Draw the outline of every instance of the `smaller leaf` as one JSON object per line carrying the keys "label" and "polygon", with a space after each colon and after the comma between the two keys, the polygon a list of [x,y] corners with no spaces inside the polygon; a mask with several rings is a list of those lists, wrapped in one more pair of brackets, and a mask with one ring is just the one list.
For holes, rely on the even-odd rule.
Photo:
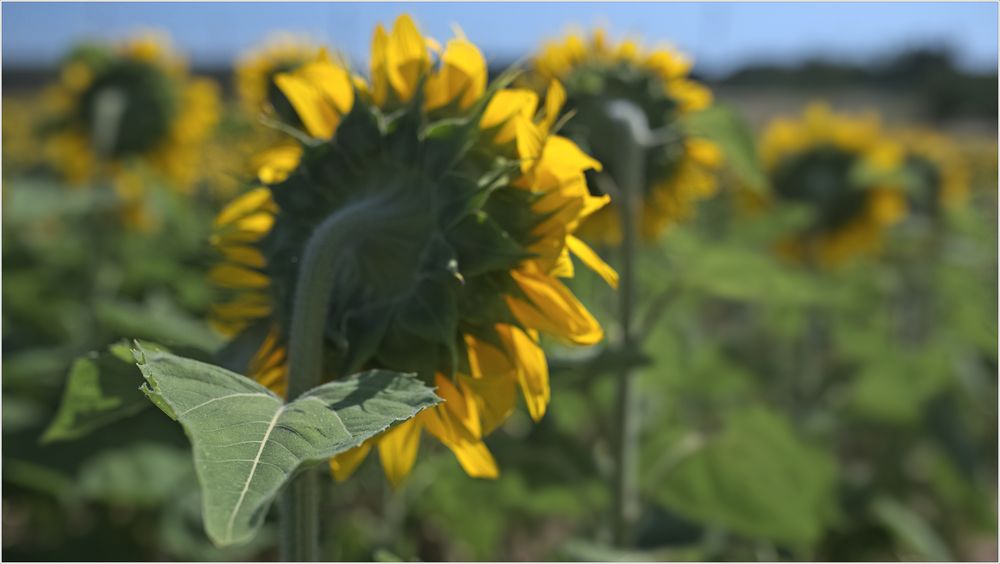
{"label": "smaller leaf", "polygon": [[137,343],[134,352],[139,366],[147,382],[143,391],[182,424],[192,444],[196,471],[203,492],[203,515],[207,534],[218,547],[247,541],[256,533],[275,495],[303,464],[323,461],[352,447],[440,401],[428,387],[411,376],[377,369],[319,386],[286,405],[281,398],[250,379],[217,366],[149,349]]}
{"label": "smaller leaf", "polygon": [[139,373],[131,362],[123,359],[121,345],[117,345],[102,353],[94,353],[76,360],[69,373],[67,384],[58,412],[40,440],[44,443],[77,439],[113,422],[132,416],[148,406],[138,388],[141,382]]}

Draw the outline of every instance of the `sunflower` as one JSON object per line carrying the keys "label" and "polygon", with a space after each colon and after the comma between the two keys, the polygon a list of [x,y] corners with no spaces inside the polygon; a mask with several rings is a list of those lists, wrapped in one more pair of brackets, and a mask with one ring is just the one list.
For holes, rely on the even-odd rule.
{"label": "sunflower", "polygon": [[801,120],[777,119],[766,130],[760,142],[761,156],[773,188],[772,198],[808,205],[816,214],[813,223],[803,231],[787,238],[779,246],[779,252],[791,258],[827,265],[836,265],[855,255],[874,250],[880,245],[882,230],[902,220],[907,210],[903,172],[904,154],[901,146],[883,133],[877,115],[858,116],[836,115],[824,104],[815,103],[808,106]]}
{"label": "sunflower", "polygon": [[[599,121],[607,102],[621,98],[632,103],[642,111],[660,142],[646,154],[645,186],[639,231],[645,240],[654,239],[669,225],[690,216],[696,201],[716,192],[716,171],[723,157],[717,146],[708,140],[692,135],[684,126],[684,117],[710,106],[712,99],[711,91],[687,77],[692,63],[680,53],[667,46],[646,50],[636,40],[626,40],[616,45],[610,42],[602,29],[595,29],[588,40],[574,32],[561,40],[547,43],[533,61],[533,81],[540,84],[553,80],[563,83],[568,94],[563,114],[573,113],[575,117],[565,126],[565,135],[611,169],[614,147],[602,147]],[[617,210],[610,206],[597,213],[582,226],[581,233],[589,239],[605,243],[617,244],[622,237]],[[599,195],[596,183],[590,182],[590,189]]]}
{"label": "sunflower", "polygon": [[373,34],[370,75],[366,80],[325,53],[294,71],[277,75],[275,82],[290,102],[302,127],[298,154],[274,153],[262,163],[260,185],[234,200],[217,217],[214,244],[224,258],[210,276],[230,296],[214,308],[214,326],[233,337],[229,351],[246,351],[237,364],[260,382],[281,393],[286,383],[286,340],[298,260],[317,225],[332,214],[349,208],[357,227],[336,254],[337,279],[324,335],[329,378],[372,366],[413,373],[435,386],[445,403],[330,461],[335,478],[345,479],[375,446],[388,479],[397,485],[413,467],[424,430],[444,443],[471,477],[496,477],[498,466],[483,441],[514,409],[519,387],[532,419],[542,418],[550,397],[546,359],[539,342],[541,333],[574,345],[593,345],[604,337],[600,325],[560,279],[574,275],[574,257],[615,285],[618,277],[574,232],[582,220],[605,205],[609,198],[589,194],[584,172],[601,166],[552,128],[565,95],[560,84],[552,82],[541,110],[539,97],[532,91],[506,87],[506,79],[487,86],[487,64],[477,47],[460,34],[440,48],[403,15],[388,33],[379,25]]}
{"label": "sunflower", "polygon": [[935,215],[946,209],[963,205],[969,198],[970,170],[954,141],[943,135],[927,129],[908,129],[900,132],[896,136],[905,151],[904,164],[914,184],[909,193],[910,208],[915,212]]}
{"label": "sunflower", "polygon": [[121,198],[129,221],[143,223],[145,215],[141,209],[142,175],[134,165],[146,166],[165,179],[174,190],[189,194],[200,176],[200,148],[219,118],[218,87],[211,81],[189,77],[182,61],[170,51],[165,40],[155,35],[145,35],[116,46],[97,44],[79,46],[61,64],[59,80],[43,94],[48,110],[43,150],[47,161],[71,184],[78,185],[99,180],[110,180]]}

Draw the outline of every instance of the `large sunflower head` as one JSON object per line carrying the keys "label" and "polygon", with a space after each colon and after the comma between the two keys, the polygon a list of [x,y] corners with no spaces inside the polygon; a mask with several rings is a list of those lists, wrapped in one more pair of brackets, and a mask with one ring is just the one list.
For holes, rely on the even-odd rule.
{"label": "large sunflower head", "polygon": [[218,90],[213,82],[189,77],[182,60],[170,51],[165,40],[155,35],[145,35],[117,45],[89,44],[78,47],[61,64],[58,82],[47,91],[45,96],[49,110],[44,149],[48,162],[74,185],[102,179],[113,182],[128,206],[135,190],[127,186],[132,180],[122,180],[122,175],[135,177],[137,173],[129,169],[137,165],[146,166],[167,180],[171,186],[182,192],[190,191],[200,174],[200,148],[218,119]]}
{"label": "large sunflower head", "polygon": [[[567,94],[564,113],[573,112],[574,117],[565,127],[564,134],[607,166],[612,177],[618,177],[613,169],[615,146],[602,131],[607,106],[611,101],[625,100],[641,110],[659,140],[646,154],[645,181],[640,232],[645,239],[655,238],[669,225],[690,215],[695,202],[714,193],[716,189],[715,171],[721,163],[721,151],[708,140],[691,135],[684,125],[685,116],[707,107],[712,101],[711,91],[688,77],[691,61],[668,46],[645,50],[636,40],[626,40],[616,45],[608,40],[603,30],[597,28],[588,39],[573,32],[561,40],[548,42],[534,60],[534,80],[557,80],[564,84]],[[621,238],[618,214],[610,205],[585,223],[582,231],[589,239],[616,244]],[[590,182],[591,190],[598,194],[597,182]]]}
{"label": "large sunflower head", "polygon": [[937,215],[946,209],[963,205],[969,198],[970,170],[954,140],[939,133],[925,129],[908,129],[899,133],[898,138],[904,149],[904,163],[912,184],[908,194],[910,207],[913,212],[929,215]]}
{"label": "large sunflower head", "polygon": [[389,33],[380,26],[374,31],[369,78],[363,78],[324,54],[293,72],[277,75],[276,82],[294,108],[301,127],[298,153],[281,153],[262,165],[262,183],[227,206],[218,217],[215,244],[225,259],[210,275],[230,296],[215,308],[215,326],[234,336],[232,350],[247,350],[241,363],[264,384],[281,390],[285,379],[285,347],[299,261],[317,226],[339,213],[343,236],[328,257],[335,281],[325,328],[326,370],[330,378],[373,366],[415,373],[436,387],[446,403],[331,461],[336,476],[347,476],[375,444],[388,477],[395,484],[413,465],[422,430],[428,431],[451,449],[470,476],[493,477],[497,466],[481,439],[510,415],[520,386],[532,418],[543,416],[549,397],[546,361],[538,340],[542,332],[570,344],[591,345],[603,338],[599,324],[559,279],[574,275],[573,255],[614,283],[617,275],[573,234],[581,220],[608,202],[588,192],[584,172],[601,166],[551,127],[562,100],[562,88],[554,82],[542,110],[534,92],[507,88],[502,81],[488,86],[486,64],[479,50],[461,35],[441,47],[422,36],[410,18],[401,15]]}
{"label": "large sunflower head", "polygon": [[278,113],[287,120],[294,119],[295,113],[289,101],[273,81],[278,74],[290,72],[315,59],[321,47],[309,39],[287,34],[279,34],[269,39],[265,45],[246,54],[237,62],[235,79],[237,93],[242,107],[247,114],[255,115],[261,112],[268,113]]}
{"label": "large sunflower head", "polygon": [[814,221],[809,227],[784,241],[781,246],[783,253],[795,259],[827,265],[837,264],[855,255],[878,248],[883,229],[903,219],[907,208],[903,185],[905,176],[902,169],[904,154],[901,146],[884,135],[877,117],[873,115],[858,116],[836,115],[824,104],[811,104],[800,119],[777,119],[767,128],[760,142],[761,155],[770,178],[774,198],[808,206],[814,212]]}

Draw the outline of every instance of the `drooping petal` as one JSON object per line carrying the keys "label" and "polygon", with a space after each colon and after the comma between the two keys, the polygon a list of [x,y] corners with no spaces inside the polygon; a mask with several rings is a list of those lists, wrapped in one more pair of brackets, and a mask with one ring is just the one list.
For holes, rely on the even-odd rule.
{"label": "drooping petal", "polygon": [[420,416],[425,424],[425,428],[451,450],[466,473],[472,477],[481,478],[495,478],[499,476],[499,470],[495,460],[484,443],[470,434],[450,410],[439,406],[426,410]]}
{"label": "drooping petal", "polygon": [[380,461],[387,478],[393,487],[398,487],[410,472],[415,462],[419,448],[422,426],[416,417],[396,425],[378,439],[378,449]]}
{"label": "drooping petal", "polygon": [[350,477],[360,464],[364,461],[372,447],[374,440],[369,440],[354,448],[344,452],[330,459],[329,464],[332,473],[336,481],[343,481]]}
{"label": "drooping petal", "polygon": [[596,320],[567,288],[556,279],[546,274],[521,270],[511,271],[512,276],[528,300],[508,296],[507,301],[509,308],[521,324],[528,328],[538,330],[578,345],[594,345],[603,338],[603,331]]}
{"label": "drooping petal", "polygon": [[618,273],[609,265],[590,247],[585,242],[578,238],[571,235],[565,240],[570,251],[603,279],[613,288],[617,288],[619,280]]}
{"label": "drooping petal", "polygon": [[455,435],[456,436],[467,434],[476,439],[482,438],[482,432],[477,405],[472,401],[448,378],[438,374],[435,380],[437,388],[436,393],[445,401],[440,407],[450,413],[454,420],[460,423],[463,432]]}
{"label": "drooping petal", "polygon": [[534,421],[539,421],[544,415],[551,396],[548,368],[544,352],[537,343],[537,335],[532,337],[516,327],[504,326],[505,330],[499,333],[504,342],[508,355],[515,360],[517,367],[518,380],[530,415]]}
{"label": "drooping petal", "polygon": [[[514,371],[509,371],[483,378],[476,378],[460,375],[459,384],[468,397],[477,403],[483,436],[490,434],[510,416],[516,406],[516,382]],[[509,360],[504,363],[509,365]]]}

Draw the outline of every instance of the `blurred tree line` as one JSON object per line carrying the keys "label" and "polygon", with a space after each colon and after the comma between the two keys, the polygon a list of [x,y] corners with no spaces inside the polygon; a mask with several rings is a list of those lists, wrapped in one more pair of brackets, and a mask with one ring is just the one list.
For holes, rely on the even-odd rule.
{"label": "blurred tree line", "polygon": [[922,118],[938,122],[959,118],[997,118],[997,73],[971,73],[958,67],[952,52],[944,47],[921,47],[869,64],[838,61],[822,58],[814,58],[792,66],[765,64],[748,66],[721,79],[708,82],[714,86],[764,87],[776,89],[819,91],[850,86],[879,89],[917,99]]}

